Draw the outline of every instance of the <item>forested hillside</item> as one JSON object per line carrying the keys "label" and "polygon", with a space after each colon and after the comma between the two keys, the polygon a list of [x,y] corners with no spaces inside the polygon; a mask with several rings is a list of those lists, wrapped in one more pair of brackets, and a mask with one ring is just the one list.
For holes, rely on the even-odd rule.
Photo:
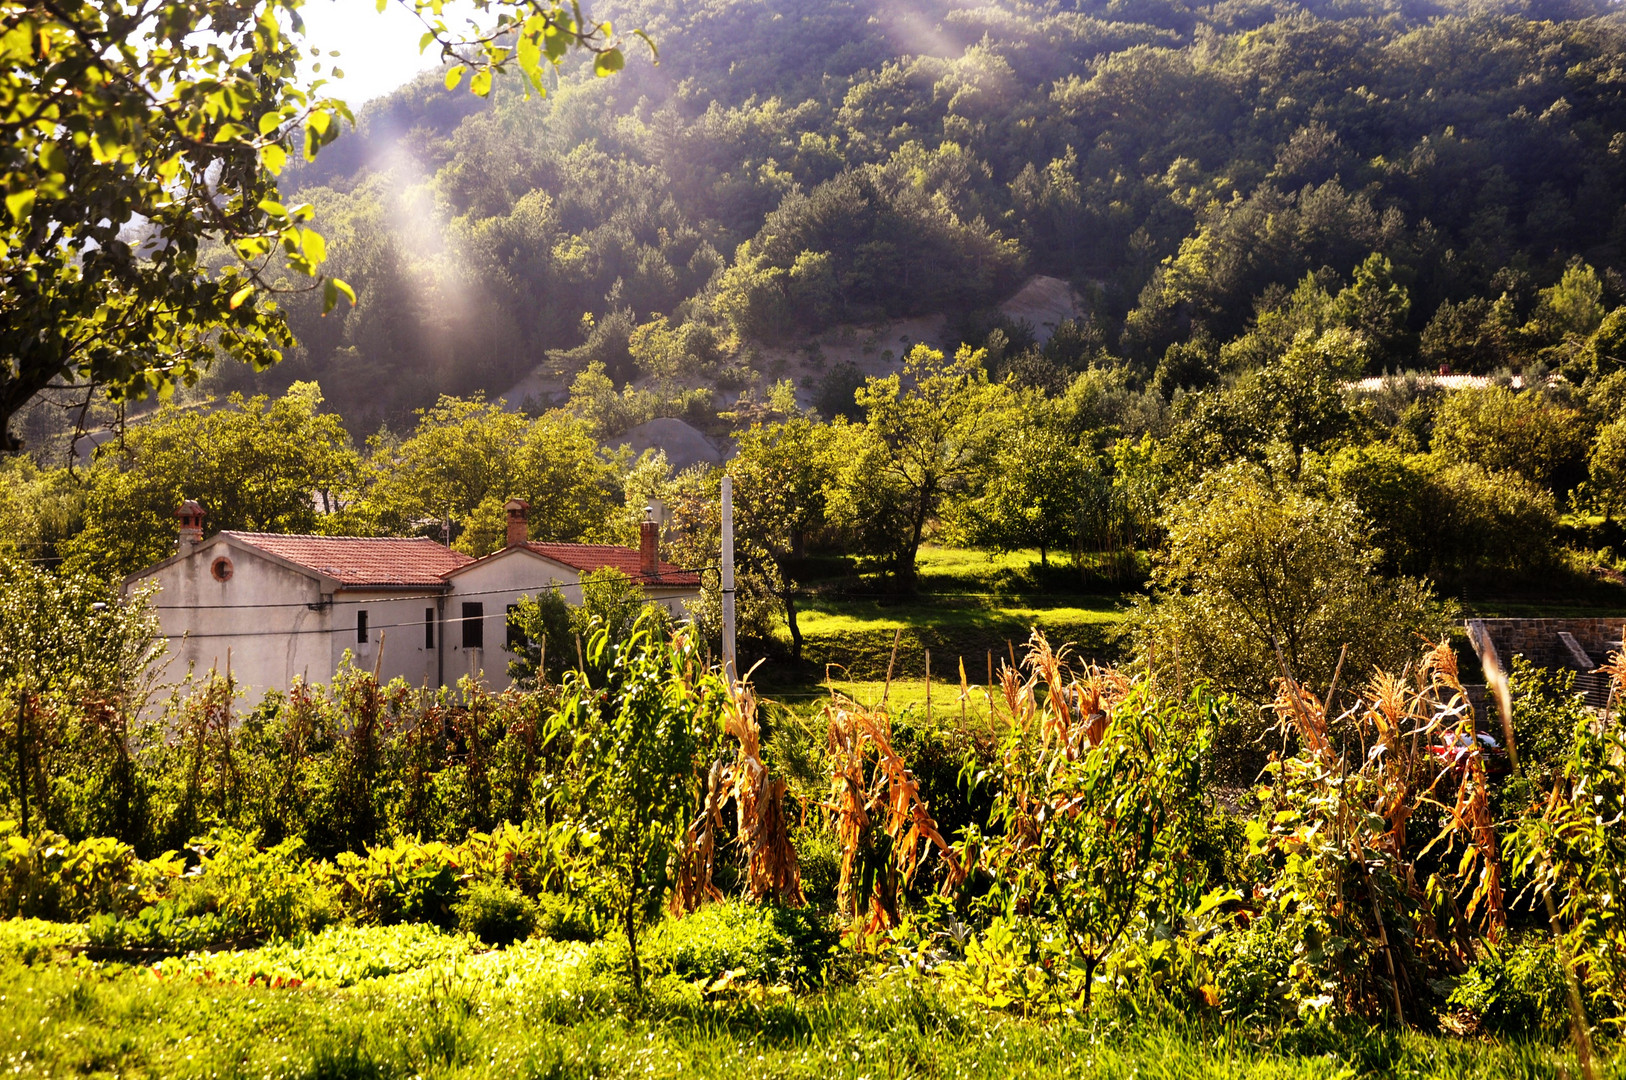
{"label": "forested hillside", "polygon": [[[1447,363],[1467,372],[1567,360],[1620,297],[1626,154],[1622,25],[1606,4],[1181,3],[1177,0],[998,2],[839,0],[637,0],[599,7],[621,27],[645,26],[662,47],[659,67],[636,52],[617,79],[571,76],[543,102],[500,84],[489,102],[445,90],[436,73],[363,111],[359,124],[293,180],[327,229],[332,269],[362,293],[356,310],[321,318],[316,298],[292,298],[299,345],[271,381],[315,378],[354,431],[401,423],[438,393],[502,392],[541,364],[569,380],[596,360],[615,384],[652,376],[664,386],[649,411],[693,409],[674,386],[749,386],[762,371],[761,345],[797,342],[834,324],[948,311],[975,345],[996,323],[985,312],[1034,272],[1070,279],[1093,306],[1093,323],[1054,365],[1124,364],[1167,394],[1255,366],[1269,348],[1241,337],[1275,312],[1292,328],[1326,320],[1308,310],[1323,292],[1367,338],[1366,370]],[[1595,268],[1556,304],[1539,298],[1577,259]]]}

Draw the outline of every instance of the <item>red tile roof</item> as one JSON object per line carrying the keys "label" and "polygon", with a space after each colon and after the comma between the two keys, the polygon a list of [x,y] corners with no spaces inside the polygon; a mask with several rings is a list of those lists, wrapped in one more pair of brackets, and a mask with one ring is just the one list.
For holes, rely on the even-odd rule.
{"label": "red tile roof", "polygon": [[229,531],[222,533],[236,540],[339,581],[342,587],[434,587],[444,585],[444,574],[473,561],[469,556],[447,549],[429,538],[370,538],[272,534]]}
{"label": "red tile roof", "polygon": [[658,575],[646,576],[641,572],[641,556],[639,550],[612,545],[565,543],[527,542],[524,546],[537,554],[585,573],[608,568],[613,568],[646,585],[685,587],[700,587],[699,573],[683,570],[672,564],[662,561],[658,563]]}

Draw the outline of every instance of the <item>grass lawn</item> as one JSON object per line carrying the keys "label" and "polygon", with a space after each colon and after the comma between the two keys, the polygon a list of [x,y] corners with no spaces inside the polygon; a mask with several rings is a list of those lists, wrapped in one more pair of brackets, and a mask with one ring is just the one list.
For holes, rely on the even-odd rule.
{"label": "grass lawn", "polygon": [[[0,1065],[12,1076],[357,1078],[727,1078],[1034,1077],[1277,1078],[1407,1077],[1421,1079],[1579,1076],[1568,1052],[1543,1044],[1476,1041],[1370,1030],[1266,1036],[1180,1023],[1102,1019],[1042,1022],[966,1004],[938,992],[930,978],[905,974],[801,994],[770,986],[705,997],[698,986],[665,980],[637,1005],[607,977],[582,980],[533,961],[548,945],[534,943],[444,966],[368,980],[346,989],[274,989],[189,978],[157,979],[148,969],[0,962]],[[1608,1078],[1626,1076],[1626,1064],[1619,1057],[1601,1063]]]}
{"label": "grass lawn", "polygon": [[1117,598],[1102,598],[1089,606],[1038,607],[1023,603],[1002,603],[992,599],[981,602],[958,597],[953,603],[926,597],[905,604],[875,600],[826,600],[800,614],[800,624],[804,635],[819,636],[926,626],[945,629],[978,630],[1007,627],[1013,624],[1030,625],[1116,624],[1122,617]]}
{"label": "grass lawn", "polygon": [[[1012,643],[1019,649],[1036,625],[1055,642],[1074,642],[1089,657],[1110,657],[1116,653],[1116,630],[1124,616],[1127,596],[1101,591],[1097,581],[1089,588],[1065,558],[1041,568],[1036,550],[993,555],[978,551],[925,546],[920,550],[918,590],[907,598],[884,592],[883,586],[852,575],[851,564],[843,560],[810,561],[809,595],[800,603],[799,625],[806,641],[804,670],[788,677],[764,671],[768,684],[804,689],[820,684],[827,666],[855,680],[884,680],[890,665],[899,677],[923,677],[926,651],[931,650],[936,675],[956,674],[957,659],[964,656],[969,681],[986,681],[987,655],[1006,656]],[[896,666],[891,665],[893,639],[900,640]]]}
{"label": "grass lawn", "polygon": [[[884,694],[890,711],[894,717],[912,722],[927,719],[926,682],[923,677],[894,678],[889,689],[884,680],[856,680],[834,679],[827,685],[789,687],[764,695],[804,713],[817,712],[829,698],[831,689],[863,705],[874,706],[880,703]],[[934,658],[934,676],[931,687],[931,719],[936,722],[957,721],[961,714],[960,693],[957,669],[953,673],[952,681],[946,678],[950,672]],[[986,725],[990,715],[985,685],[985,671],[972,672],[968,662],[967,678],[970,683],[964,713],[968,725]]]}

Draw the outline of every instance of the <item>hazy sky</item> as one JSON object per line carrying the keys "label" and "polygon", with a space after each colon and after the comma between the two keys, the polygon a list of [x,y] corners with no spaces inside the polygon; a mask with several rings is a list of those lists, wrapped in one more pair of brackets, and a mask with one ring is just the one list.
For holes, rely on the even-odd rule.
{"label": "hazy sky", "polygon": [[[392,0],[382,15],[377,12],[375,0],[309,0],[302,10],[310,43],[324,50],[338,50],[339,58],[331,62],[344,72],[344,77],[333,84],[328,91],[356,107],[399,86],[424,69],[438,64],[439,56],[433,49],[427,56],[418,54],[418,43],[425,27],[416,17]],[[455,28],[471,14],[464,5],[449,3],[446,7],[446,22]]]}

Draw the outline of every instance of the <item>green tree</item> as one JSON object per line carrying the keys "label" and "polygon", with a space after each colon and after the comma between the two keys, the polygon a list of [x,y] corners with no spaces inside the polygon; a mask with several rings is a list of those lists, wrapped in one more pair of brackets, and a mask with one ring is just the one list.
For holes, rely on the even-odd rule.
{"label": "green tree", "polygon": [[1333,316],[1365,339],[1375,360],[1398,367],[1411,357],[1415,350],[1415,340],[1408,335],[1408,321],[1411,309],[1411,301],[1408,291],[1394,280],[1396,270],[1387,256],[1374,252],[1356,268],[1352,284],[1340,292],[1333,303]]}
{"label": "green tree", "polygon": [[720,714],[728,691],[720,678],[704,666],[696,640],[680,631],[665,636],[648,615],[640,617],[629,636],[619,641],[606,629],[592,637],[588,662],[606,673],[602,684],[576,672],[566,676],[561,707],[551,722],[550,735],[571,745],[570,776],[561,806],[571,817],[586,852],[602,874],[597,883],[616,913],[627,940],[630,970],[635,992],[642,994],[643,974],[639,945],[641,928],[656,914],[670,884],[675,852],[700,799],[703,769],[721,729]]}
{"label": "green tree", "polygon": [[735,483],[736,529],[736,559],[748,572],[767,573],[775,583],[792,642],[793,661],[800,662],[803,640],[797,617],[793,563],[804,555],[807,536],[824,525],[828,492],[837,472],[831,453],[834,429],[800,413],[776,424],[755,424],[738,439],[738,451],[727,467]]}
{"label": "green tree", "polygon": [[1582,477],[1586,459],[1588,433],[1584,418],[1577,410],[1550,401],[1538,390],[1517,391],[1500,385],[1459,390],[1449,395],[1436,413],[1431,450],[1445,461],[1472,462],[1491,472],[1510,471],[1561,497]]}
{"label": "green tree", "polygon": [[1152,598],[1137,602],[1133,623],[1138,649],[1160,674],[1178,671],[1187,680],[1204,679],[1262,702],[1272,698],[1271,685],[1283,672],[1311,686],[1327,686],[1343,646],[1349,646],[1345,669],[1351,673],[1398,666],[1413,649],[1415,634],[1442,635],[1450,625],[1449,611],[1435,600],[1426,582],[1407,578],[1386,580],[1377,573],[1379,553],[1372,549],[1359,511],[1347,503],[1334,503],[1273,486],[1256,468],[1235,465],[1211,476],[1168,513],[1169,544],[1154,568]]}
{"label": "green tree", "polygon": [[992,449],[1005,418],[1009,394],[1003,385],[990,383],[978,353],[963,345],[953,358],[919,344],[907,356],[902,374],[868,379],[856,398],[866,414],[865,424],[848,435],[852,445],[839,451],[846,458],[836,487],[833,511],[860,536],[868,549],[881,556],[902,588],[914,586],[916,556],[925,528],[947,501],[961,494],[979,473]]}
{"label": "green tree", "polygon": [[84,485],[67,467],[43,469],[28,455],[0,457],[0,554],[9,553],[28,560],[53,561],[62,558],[65,543],[83,528],[86,497]]}
{"label": "green tree", "polygon": [[582,421],[561,410],[552,411],[533,421],[481,397],[463,398],[442,397],[435,406],[420,411],[415,432],[397,444],[375,439],[369,465],[373,479],[358,512],[386,532],[412,532],[423,522],[450,518],[458,534],[454,546],[477,557],[501,548],[506,543],[506,501],[515,497],[529,502],[528,533],[530,539],[573,542],[602,536],[611,526],[617,475]]}
{"label": "green tree", "polygon": [[967,499],[955,514],[969,543],[1003,552],[1037,546],[1043,564],[1048,565],[1048,551],[1072,547],[1081,537],[1085,519],[1106,514],[1111,482],[1093,450],[1077,445],[1049,424],[1022,422],[1004,432],[991,459],[980,493]]}
{"label": "green tree", "polygon": [[208,529],[277,532],[347,531],[355,522],[344,509],[355,498],[361,463],[338,416],[320,410],[321,396],[314,384],[298,384],[281,399],[232,397],[213,411],[165,405],[149,419],[133,426],[122,442],[104,447],[88,478],[83,531],[60,545],[71,566],[100,573],[128,574],[174,553],[176,508],[188,497],[203,504]]}
{"label": "green tree", "polygon": [[[8,424],[16,410],[52,381],[99,384],[124,397],[193,382],[221,351],[261,369],[277,361],[292,338],[274,298],[286,273],[319,282],[326,242],[310,227],[308,206],[283,206],[277,180],[293,153],[309,159],[337,136],[350,110],[328,95],[319,60],[306,56],[298,0],[202,5],[170,0],[112,0],[97,3],[12,0],[0,41],[0,185],[5,201],[0,233],[0,453],[18,448]],[[448,70],[449,87],[473,67],[469,89],[484,96],[498,71],[517,70],[536,93],[545,92],[543,77],[573,49],[592,50],[599,73],[609,74],[624,65],[607,26],[583,21],[573,5],[473,0],[477,11],[494,17],[493,33],[461,37],[447,27],[438,0],[399,0],[427,24],[425,44],[438,43],[445,58],[469,58]],[[324,283],[326,309],[354,292],[337,278]]]}
{"label": "green tree", "polygon": [[1612,519],[1626,511],[1626,417],[1620,417],[1605,425],[1599,430],[1588,458],[1589,478],[1587,488],[1588,501],[1593,509],[1602,511],[1606,519]]}

